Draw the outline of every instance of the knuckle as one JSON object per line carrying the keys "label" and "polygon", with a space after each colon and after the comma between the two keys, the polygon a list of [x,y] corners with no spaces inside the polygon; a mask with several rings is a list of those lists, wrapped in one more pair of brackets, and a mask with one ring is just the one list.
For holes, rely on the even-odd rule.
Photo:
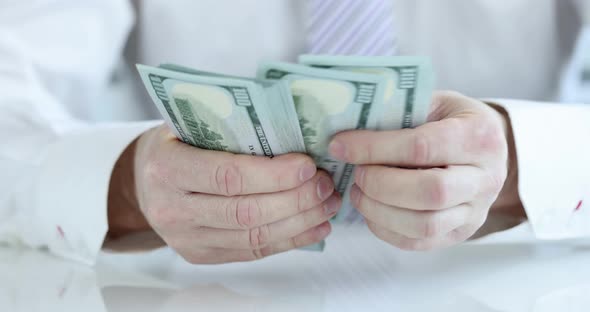
{"label": "knuckle", "polygon": [[263,167],[273,168],[267,178],[268,179],[281,190],[289,189],[300,186],[305,183],[300,180],[300,168],[308,166],[315,166],[315,164],[307,155],[292,153],[281,155],[272,159],[273,160],[265,158],[260,160],[257,165]]}
{"label": "knuckle", "polygon": [[355,177],[355,183],[359,189],[359,202],[362,199],[364,194],[366,193],[374,198],[379,199],[383,198],[385,193],[386,195],[391,191],[389,187],[388,174],[387,170],[383,168],[368,167],[364,167],[362,173],[360,177]]}
{"label": "knuckle", "polygon": [[452,90],[441,90],[435,92],[435,97],[440,99],[443,100],[447,100],[461,97],[464,96],[460,93],[456,91]]}
{"label": "knuckle", "polygon": [[460,138],[465,131],[465,121],[457,118],[450,118],[445,120],[445,127],[439,130],[444,132],[440,134],[440,139],[443,141],[437,143],[441,144],[449,144],[453,142],[455,138]]}
{"label": "knuckle", "polygon": [[308,203],[310,202],[312,197],[309,190],[306,190],[302,188],[297,189],[296,201],[295,205],[296,203],[297,212],[302,212],[306,210],[307,210]]}
{"label": "knuckle", "polygon": [[442,221],[438,213],[429,212],[424,215],[421,225],[421,238],[433,238],[438,236],[441,234],[442,226]]}
{"label": "knuckle", "polygon": [[207,258],[202,254],[197,252],[198,253],[180,253],[181,257],[187,262],[191,264],[202,264],[207,263],[209,262]]}
{"label": "knuckle", "polygon": [[160,228],[167,228],[175,226],[178,220],[177,216],[170,207],[162,206],[155,204],[151,204],[153,205],[147,207],[146,212],[146,217],[155,227]]}
{"label": "knuckle", "polygon": [[429,180],[426,187],[427,193],[428,207],[426,207],[434,210],[444,208],[448,198],[451,191],[451,188],[447,180],[443,174],[433,174]]}
{"label": "knuckle", "polygon": [[266,257],[266,254],[268,254],[268,251],[265,250],[268,250],[264,248],[262,249],[257,248],[251,250],[252,255],[252,259],[249,260],[259,260]]}
{"label": "knuckle", "polygon": [[419,245],[419,240],[407,238],[396,235],[389,235],[384,231],[378,228],[370,228],[373,233],[380,239],[385,242],[400,249],[409,251],[418,250],[420,246]]}
{"label": "knuckle", "polygon": [[355,165],[354,176],[354,182],[357,186],[362,187],[366,184],[367,166],[358,165],[356,167]]}
{"label": "knuckle", "polygon": [[213,189],[217,189],[218,193],[227,196],[234,196],[242,193],[243,183],[242,175],[238,167],[235,163],[231,162],[226,162],[228,163],[217,165],[215,169],[213,176]]}
{"label": "knuckle", "polygon": [[302,247],[304,244],[304,242],[300,240],[298,240],[294,237],[292,237],[288,239],[288,246],[287,250],[296,249],[294,248]]}
{"label": "knuckle", "polygon": [[267,225],[263,225],[263,226],[256,227],[249,230],[249,245],[250,249],[256,250],[267,245],[270,240],[270,234],[269,229]]}
{"label": "knuckle", "polygon": [[258,253],[259,255],[257,259],[265,258],[270,256],[281,251],[279,251],[275,249],[270,246],[269,246],[259,249]]}
{"label": "knuckle", "polygon": [[467,239],[477,232],[479,229],[483,227],[486,222],[488,218],[488,214],[487,213],[483,213],[478,216],[470,223],[460,228],[455,230],[456,231],[458,230],[463,232],[464,236],[461,236],[461,241],[463,241]]}
{"label": "knuckle", "polygon": [[360,213],[364,216],[369,215],[374,215],[374,212],[378,211],[381,208],[378,205],[377,201],[372,199],[368,197],[361,191],[359,191],[358,198],[358,206],[357,208]]}
{"label": "knuckle", "polygon": [[[367,199],[363,196],[365,196],[360,188],[359,188],[357,193],[353,196],[351,196],[351,201],[354,206],[358,211],[360,214],[364,216],[367,212],[368,211],[367,206]],[[367,224],[368,225],[370,229],[371,228],[371,224]]]}
{"label": "knuckle", "polygon": [[258,259],[254,254],[253,252],[245,252],[240,254],[239,254],[236,259],[236,262],[249,262],[254,261]]}
{"label": "knuckle", "polygon": [[167,180],[170,174],[168,167],[166,162],[161,161],[153,156],[152,158],[147,161],[144,167],[144,177],[149,181],[158,181]]}
{"label": "knuckle", "polygon": [[[374,150],[375,152],[375,143],[371,140],[367,140],[365,144],[366,144],[364,148],[360,149],[363,157],[359,157],[353,154],[350,158],[353,158],[349,160],[351,161],[355,161],[364,160],[364,162],[369,163],[374,163],[375,161]],[[358,149],[352,149],[355,151]]]}
{"label": "knuckle", "polygon": [[504,185],[506,177],[505,174],[491,174],[488,180],[489,180],[488,185],[489,183],[489,192],[494,195],[496,195],[500,193]]}
{"label": "knuckle", "polygon": [[233,203],[228,210],[227,217],[229,224],[234,224],[242,228],[247,229],[251,229],[258,223],[261,218],[261,211],[260,207],[259,202],[255,196],[238,196],[232,201]]}
{"label": "knuckle", "polygon": [[300,233],[301,232],[309,230],[315,226],[322,223],[331,217],[325,213],[325,205],[320,205],[315,207],[309,211],[301,214],[301,218],[297,225],[300,229]]}
{"label": "knuckle", "polygon": [[375,223],[373,222],[367,223],[369,229],[375,236],[381,240],[386,242],[392,245],[397,246],[396,242],[394,241],[387,231],[382,228]]}
{"label": "knuckle", "polygon": [[377,237],[382,240],[387,242],[391,244],[390,239],[386,234],[385,236],[385,231],[378,225],[374,222],[367,220],[366,223],[370,231]]}
{"label": "knuckle", "polygon": [[371,175],[366,174],[365,177],[366,182],[365,185],[368,195],[372,196],[376,199],[384,199],[389,197],[388,194],[392,193],[391,184],[391,172],[386,168],[380,168],[371,170]]}
{"label": "knuckle", "polygon": [[201,263],[194,258],[194,257],[186,255],[180,254],[180,255],[187,263],[195,265]]}
{"label": "knuckle", "polygon": [[452,243],[453,244],[457,244],[466,240],[473,236],[481,226],[478,222],[475,223],[466,225],[453,230],[449,232],[448,236]]}
{"label": "knuckle", "polygon": [[428,164],[431,157],[431,152],[426,134],[419,131],[415,131],[409,150],[409,162],[413,164],[419,165]]}
{"label": "knuckle", "polygon": [[334,188],[333,182],[330,176],[326,173],[322,171],[319,171],[314,178],[307,182],[303,185],[294,190],[296,193],[296,202],[286,197],[283,200],[287,202],[290,205],[296,205],[297,212],[301,213],[310,209],[316,205],[321,201],[317,190],[319,183],[328,183],[330,188]]}
{"label": "knuckle", "polygon": [[374,225],[370,226],[369,227],[370,231],[378,238],[383,241],[388,243],[392,245],[396,245],[394,241],[391,240],[391,238],[384,234],[386,233],[378,227]]}
{"label": "knuckle", "polygon": [[375,192],[380,191],[382,184],[386,182],[386,171],[381,168],[379,168],[372,166],[357,166],[361,174],[357,176],[355,174],[355,182],[360,189],[365,190],[371,190]]}
{"label": "knuckle", "polygon": [[378,228],[376,224],[376,223],[373,222],[369,220],[365,220],[366,224],[371,232],[372,232],[376,235],[378,234],[376,233]]}
{"label": "knuckle", "polygon": [[414,251],[419,250],[419,245],[418,240],[410,239],[400,239],[399,241],[392,243],[394,245],[399,248],[403,250],[410,251]]}
{"label": "knuckle", "polygon": [[162,235],[162,236],[165,241],[166,245],[176,251],[177,253],[181,255],[185,253],[185,249],[187,244],[185,240],[177,236],[166,235]]}
{"label": "knuckle", "polygon": [[404,237],[401,237],[394,242],[392,244],[399,248],[403,250],[410,251],[419,251],[430,250],[431,248],[431,244],[427,241],[429,240],[421,239],[416,239]]}
{"label": "knuckle", "polygon": [[281,172],[282,173],[276,174],[274,175],[273,180],[274,178],[274,183],[278,188],[279,189],[283,189],[290,185],[289,180],[289,177],[291,176],[286,175]]}
{"label": "knuckle", "polygon": [[474,133],[477,148],[484,152],[495,153],[500,153],[504,154],[507,153],[507,142],[506,138],[501,122],[491,118],[487,118],[489,119],[479,120],[477,126],[474,128],[477,129]]}

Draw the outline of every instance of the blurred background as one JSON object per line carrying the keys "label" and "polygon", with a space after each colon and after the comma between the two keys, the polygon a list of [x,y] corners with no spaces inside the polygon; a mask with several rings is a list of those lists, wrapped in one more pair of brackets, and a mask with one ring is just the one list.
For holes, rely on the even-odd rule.
{"label": "blurred background", "polygon": [[[584,27],[579,33],[576,45],[571,58],[568,64],[565,68],[561,79],[560,102],[579,103],[590,103],[590,22],[586,18]],[[585,17],[590,16],[590,12],[586,12]]]}

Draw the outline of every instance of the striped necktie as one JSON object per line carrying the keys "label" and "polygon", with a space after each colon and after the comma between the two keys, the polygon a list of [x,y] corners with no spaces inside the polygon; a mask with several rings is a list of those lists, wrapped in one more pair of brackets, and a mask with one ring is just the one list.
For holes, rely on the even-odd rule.
{"label": "striped necktie", "polygon": [[393,9],[390,0],[308,0],[307,6],[308,12],[307,38],[308,52],[314,54],[347,55],[393,55],[396,49],[393,25]]}

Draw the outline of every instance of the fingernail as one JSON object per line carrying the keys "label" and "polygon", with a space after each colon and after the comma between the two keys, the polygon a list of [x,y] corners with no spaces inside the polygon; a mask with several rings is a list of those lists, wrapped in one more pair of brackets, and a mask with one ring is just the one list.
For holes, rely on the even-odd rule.
{"label": "fingernail", "polygon": [[300,179],[303,183],[304,182],[312,178],[315,174],[317,169],[316,168],[315,164],[306,164],[300,171]]}
{"label": "fingernail", "polygon": [[340,208],[341,207],[341,203],[339,199],[338,198],[334,196],[327,201],[324,206],[324,211],[326,215],[332,215],[336,213]]}
{"label": "fingernail", "polygon": [[352,203],[357,207],[360,199],[360,190],[359,188],[356,184],[352,186],[350,192],[350,198]]}
{"label": "fingernail", "polygon": [[334,186],[332,182],[329,178],[325,177],[321,177],[318,182],[317,187],[317,194],[320,199],[323,200],[327,199],[333,192],[334,188]]}
{"label": "fingernail", "polygon": [[316,227],[316,229],[318,237],[323,237],[327,236],[330,232],[331,228],[328,222],[326,222]]}
{"label": "fingernail", "polygon": [[340,142],[336,140],[333,140],[329,145],[329,153],[336,158],[342,160],[344,160],[346,156],[346,149],[345,145]]}

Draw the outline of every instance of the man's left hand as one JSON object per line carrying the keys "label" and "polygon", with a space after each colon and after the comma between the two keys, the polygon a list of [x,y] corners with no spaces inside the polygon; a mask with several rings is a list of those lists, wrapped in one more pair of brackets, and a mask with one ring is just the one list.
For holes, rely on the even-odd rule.
{"label": "man's left hand", "polygon": [[364,217],[371,231],[381,239],[402,249],[411,250],[425,250],[453,245],[467,239],[477,231],[485,221],[490,207],[497,197],[505,182],[508,166],[507,123],[503,116],[485,103],[454,92],[436,92],[433,98],[432,107],[427,123],[416,128],[390,131],[349,131],[337,134],[330,145],[330,153],[341,160],[358,165],[355,172],[355,184],[351,191],[351,202]]}

